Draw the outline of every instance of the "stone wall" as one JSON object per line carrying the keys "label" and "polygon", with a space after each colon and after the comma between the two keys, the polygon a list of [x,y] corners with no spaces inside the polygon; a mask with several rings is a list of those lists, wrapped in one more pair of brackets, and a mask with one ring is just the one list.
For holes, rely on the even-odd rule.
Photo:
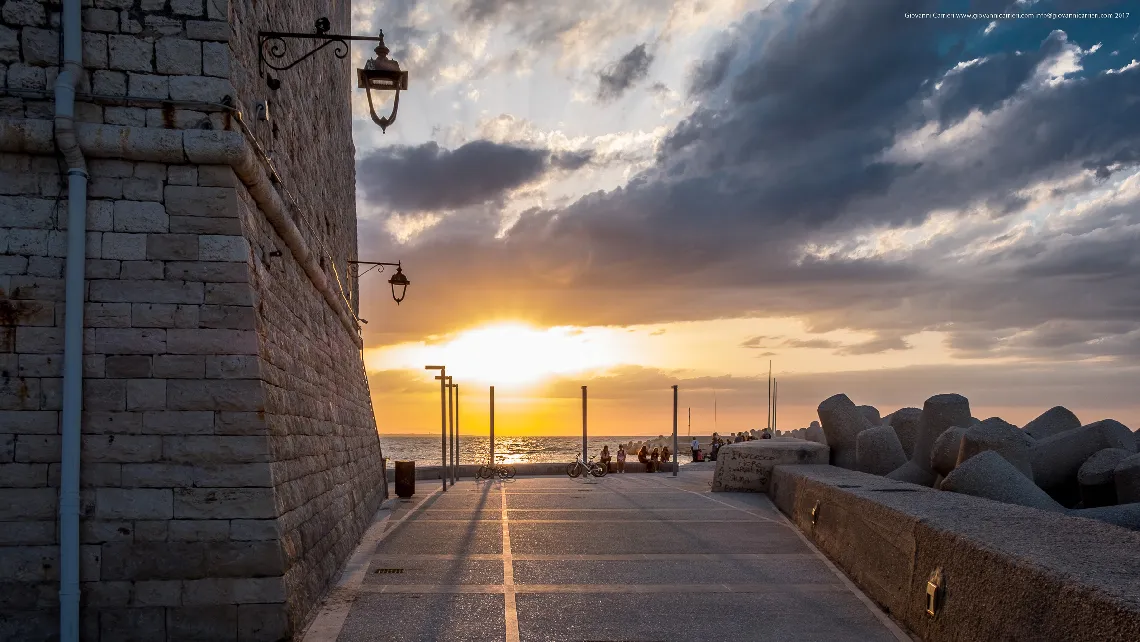
{"label": "stone wall", "polygon": [[[357,295],[345,262],[357,257],[348,61],[320,55],[301,64],[273,94],[257,75],[254,33],[261,27],[306,31],[320,14],[348,30],[348,3],[223,0],[84,0],[84,65],[89,72],[78,90],[106,97],[77,105],[79,121],[116,126],[107,135],[126,142],[119,158],[90,157],[81,479],[82,633],[84,639],[285,639],[296,632],[355,544],[383,495],[380,451],[358,344],[229,165],[191,164],[178,129],[238,130],[236,122],[218,102],[231,95],[244,110],[269,97],[274,121],[251,124],[252,132],[273,157],[284,200],[297,199],[289,212],[330,279],[355,306]],[[58,499],[66,191],[50,144],[34,155],[17,146],[0,153],[0,581],[0,639],[46,639],[58,633]],[[50,131],[53,85],[58,59],[58,3],[8,0],[0,12],[0,121]]]}

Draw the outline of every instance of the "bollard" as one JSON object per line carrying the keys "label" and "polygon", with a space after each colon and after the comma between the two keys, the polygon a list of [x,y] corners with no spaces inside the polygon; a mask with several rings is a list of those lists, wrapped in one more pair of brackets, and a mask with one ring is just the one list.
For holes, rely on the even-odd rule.
{"label": "bollard", "polygon": [[404,500],[410,498],[414,495],[415,489],[415,461],[396,461],[394,464],[395,471],[394,476],[396,495]]}

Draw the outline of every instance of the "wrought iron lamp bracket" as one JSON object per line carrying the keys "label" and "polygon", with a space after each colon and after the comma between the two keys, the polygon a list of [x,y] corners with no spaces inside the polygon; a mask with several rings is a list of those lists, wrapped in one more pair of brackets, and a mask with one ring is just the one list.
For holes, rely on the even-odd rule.
{"label": "wrought iron lamp bracket", "polygon": [[[340,60],[346,58],[350,50],[349,42],[354,41],[383,42],[383,34],[375,37],[333,34],[327,33],[331,27],[328,18],[322,17],[316,21],[314,33],[258,31],[259,76],[265,78],[268,87],[273,90],[280,89],[281,81],[267,72],[266,68],[280,72],[288,70],[333,44],[333,55]],[[294,59],[290,59],[289,48],[289,40],[321,41],[316,46]]]}

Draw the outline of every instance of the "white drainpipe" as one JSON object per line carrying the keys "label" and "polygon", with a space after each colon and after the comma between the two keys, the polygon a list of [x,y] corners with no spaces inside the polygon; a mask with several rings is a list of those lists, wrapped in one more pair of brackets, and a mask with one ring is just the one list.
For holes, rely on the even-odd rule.
{"label": "white drainpipe", "polygon": [[62,441],[59,507],[60,517],[60,642],[77,642],[79,638],[79,496],[83,363],[83,317],[84,307],[87,186],[87,167],[76,137],[74,120],[75,90],[82,73],[81,0],[64,0],[62,9],[63,49],[63,68],[55,83],[55,138],[68,166],[68,235],[65,282],[64,370],[61,427]]}

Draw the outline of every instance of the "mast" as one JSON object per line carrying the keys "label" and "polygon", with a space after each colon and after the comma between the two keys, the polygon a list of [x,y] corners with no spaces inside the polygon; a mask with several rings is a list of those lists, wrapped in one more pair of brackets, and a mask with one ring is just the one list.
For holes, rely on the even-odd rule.
{"label": "mast", "polygon": [[767,419],[768,423],[768,428],[772,429],[773,392],[772,373],[772,362],[770,359],[770,364],[768,382],[768,415]]}

